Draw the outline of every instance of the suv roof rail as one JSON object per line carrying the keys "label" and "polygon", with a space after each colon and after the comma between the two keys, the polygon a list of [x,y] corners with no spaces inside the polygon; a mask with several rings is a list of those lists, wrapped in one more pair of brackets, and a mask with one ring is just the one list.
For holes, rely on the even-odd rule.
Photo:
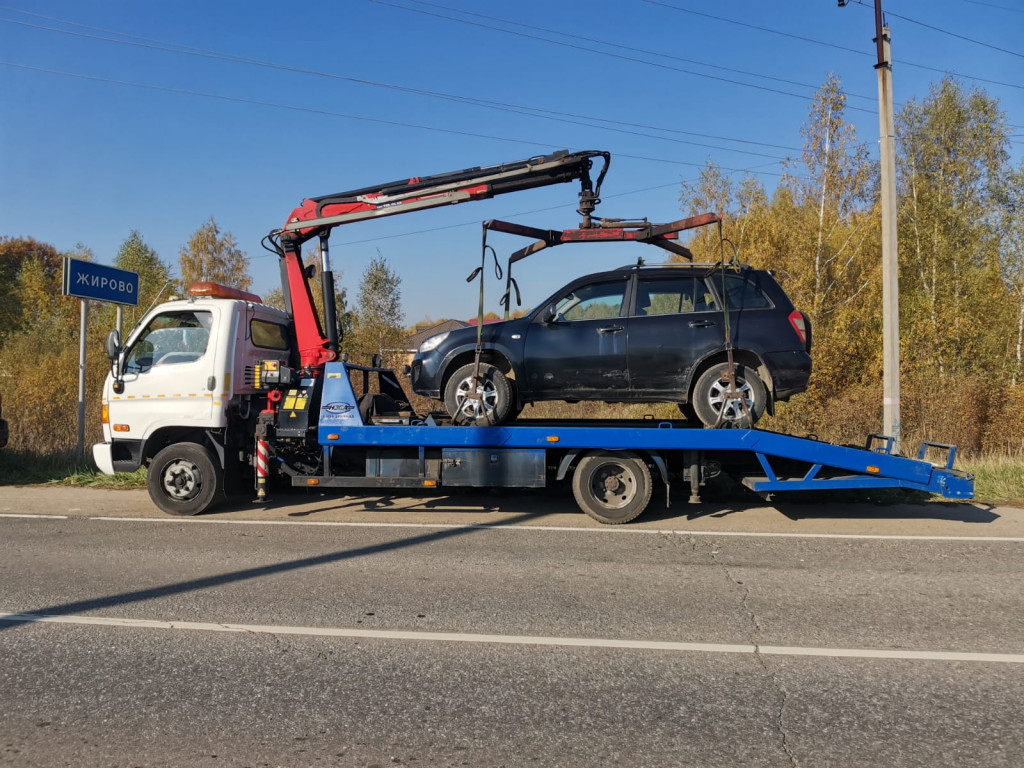
{"label": "suv roof rail", "polygon": [[617,269],[621,270],[653,268],[717,268],[723,266],[742,269],[748,269],[753,268],[749,265],[744,263],[739,263],[719,261],[713,262],[683,262],[635,263],[627,264]]}

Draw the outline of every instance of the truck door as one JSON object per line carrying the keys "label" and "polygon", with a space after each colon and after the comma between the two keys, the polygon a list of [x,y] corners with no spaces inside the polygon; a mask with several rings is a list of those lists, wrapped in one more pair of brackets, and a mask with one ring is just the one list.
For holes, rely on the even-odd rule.
{"label": "truck door", "polygon": [[573,400],[575,394],[613,397],[628,390],[625,319],[620,316],[623,310],[627,278],[573,287],[555,301],[556,315],[547,322],[542,319],[543,310],[529,327],[524,349],[529,389],[542,398]]}
{"label": "truck door", "polygon": [[153,317],[131,341],[126,352],[124,371],[124,392],[114,397],[118,423],[129,424],[131,438],[138,439],[162,424],[199,425],[212,419],[214,393],[218,384],[215,361],[215,345],[211,343],[211,331],[214,325],[214,314],[208,310],[189,309],[163,312]]}

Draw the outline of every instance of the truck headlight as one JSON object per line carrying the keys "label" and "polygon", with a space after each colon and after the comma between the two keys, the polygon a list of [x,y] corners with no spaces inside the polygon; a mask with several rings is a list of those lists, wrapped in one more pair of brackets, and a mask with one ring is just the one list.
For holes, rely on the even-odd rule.
{"label": "truck headlight", "polygon": [[449,332],[444,332],[429,338],[422,343],[421,344],[418,349],[418,353],[424,353],[433,350],[438,346],[449,336]]}

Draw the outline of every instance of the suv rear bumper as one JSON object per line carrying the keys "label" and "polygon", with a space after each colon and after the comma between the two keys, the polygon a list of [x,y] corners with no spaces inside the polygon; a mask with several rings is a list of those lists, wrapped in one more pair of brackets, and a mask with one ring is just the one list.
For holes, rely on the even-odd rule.
{"label": "suv rear bumper", "polygon": [[763,359],[771,375],[775,391],[775,399],[781,401],[787,400],[793,395],[806,391],[812,368],[810,355],[804,351],[765,352]]}

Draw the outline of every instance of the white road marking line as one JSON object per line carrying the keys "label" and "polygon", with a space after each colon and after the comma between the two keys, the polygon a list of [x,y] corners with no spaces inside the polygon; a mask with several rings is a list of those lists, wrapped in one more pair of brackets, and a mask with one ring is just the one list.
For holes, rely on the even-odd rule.
{"label": "white road marking line", "polygon": [[651,529],[604,526],[597,528],[585,528],[569,526],[553,526],[505,523],[468,524],[363,522],[292,520],[250,520],[183,518],[174,517],[158,518],[146,518],[96,516],[85,518],[90,521],[121,522],[177,523],[190,525],[209,524],[229,525],[308,526],[370,528],[403,528],[443,530],[447,529],[527,531],[550,531],[629,535],[662,535],[770,538],[790,538],[923,541],[1002,542],[1024,543],[1024,537],[911,535],[807,533],[785,532],[703,531],[680,529]]}
{"label": "white road marking line", "polygon": [[69,519],[69,516],[61,515],[28,514],[28,513],[23,514],[15,513],[0,513],[0,517],[5,518],[30,518],[53,519]]}
{"label": "white road marking line", "polygon": [[56,616],[0,612],[0,621],[27,623],[50,623],[131,628],[307,636],[441,642],[626,649],[639,650],[662,650],[682,652],[729,653],[840,658],[856,658],[1024,664],[1024,654],[978,653],[931,651],[827,648],[635,640],[603,638],[585,638],[384,630],[209,623],[81,616]]}

